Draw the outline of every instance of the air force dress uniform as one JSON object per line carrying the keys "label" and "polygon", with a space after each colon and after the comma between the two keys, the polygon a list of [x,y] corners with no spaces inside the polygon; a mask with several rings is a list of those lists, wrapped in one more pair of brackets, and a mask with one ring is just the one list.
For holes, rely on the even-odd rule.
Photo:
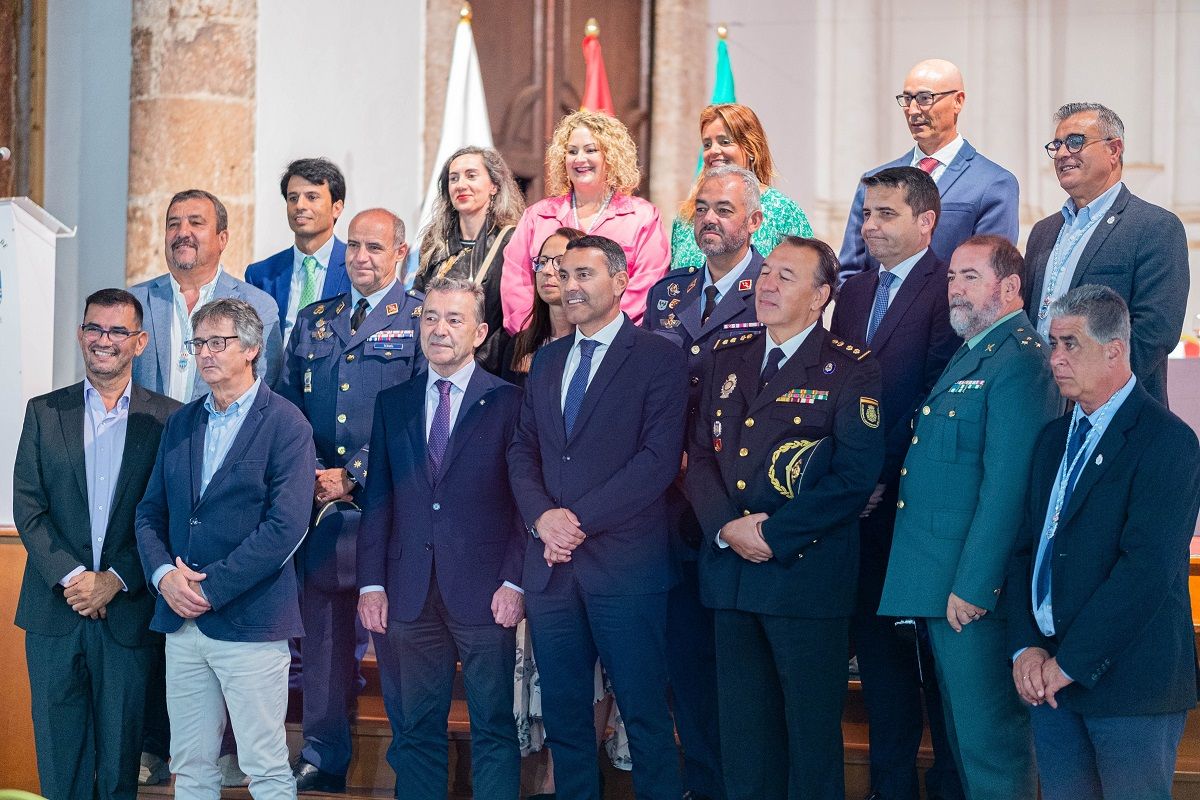
{"label": "air force dress uniform", "polygon": [[[704,376],[702,402],[691,433],[685,489],[702,525],[705,540],[699,557],[702,601],[715,610],[720,727],[740,733],[721,742],[729,798],[842,798],[844,792],[841,717],[845,693],[849,619],[855,608],[858,549],[858,516],[872,492],[883,463],[884,441],[879,409],[881,371],[866,349],[832,337],[817,322],[760,391],[769,334],[760,330],[733,331],[717,340]],[[760,527],[774,558],[758,565],[742,558],[719,539],[721,528],[733,519],[761,512],[771,515]]]}
{"label": "air force dress uniform", "polygon": [[[352,494],[357,497],[368,473],[370,435],[376,397],[381,390],[403,383],[425,367],[418,334],[423,295],[395,282],[368,312],[356,331],[350,328],[356,301],[349,291],[310,305],[299,311],[287,348],[283,380],[278,391],[298,406],[312,425],[319,468],[344,468],[356,484]],[[340,531],[330,532],[316,524],[301,552],[302,610],[306,633],[303,655],[305,761],[334,776],[345,776],[351,756],[350,714],[356,682],[356,610],[355,525],[344,524]]]}

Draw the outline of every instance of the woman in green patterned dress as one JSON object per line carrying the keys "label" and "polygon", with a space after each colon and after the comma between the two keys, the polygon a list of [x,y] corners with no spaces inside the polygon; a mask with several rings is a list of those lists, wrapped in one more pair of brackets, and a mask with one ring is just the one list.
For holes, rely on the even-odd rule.
{"label": "woman in green patterned dress", "polygon": [[[752,243],[761,255],[767,256],[784,235],[812,237],[812,229],[804,212],[795,202],[770,185],[775,176],[773,164],[765,133],[757,116],[750,108],[737,104],[719,104],[706,107],[699,118],[705,170],[723,164],[734,164],[751,171],[759,178],[762,190],[761,201],[764,222],[752,236]],[[705,258],[695,243],[692,221],[694,214],[697,183],[672,223],[670,269],[704,265]]]}

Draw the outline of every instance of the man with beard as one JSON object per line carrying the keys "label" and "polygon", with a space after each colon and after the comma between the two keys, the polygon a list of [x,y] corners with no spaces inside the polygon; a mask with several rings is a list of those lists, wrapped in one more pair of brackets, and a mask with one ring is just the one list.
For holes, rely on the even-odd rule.
{"label": "man with beard", "polygon": [[40,789],[47,797],[82,800],[136,797],[147,677],[162,645],[148,627],[155,603],[146,586],[134,536],[134,510],[146,487],[165,420],[180,404],[132,383],[130,362],[147,345],[140,304],[128,291],[105,288],[88,297],[77,336],[84,360],[86,380],[29,401],[14,469],[14,521],[28,554],[15,623],[25,631]]}
{"label": "man with beard", "polygon": [[[672,271],[651,289],[644,327],[682,345],[689,365],[689,427],[699,404],[703,366],[718,335],[730,329],[759,329],[753,297],[763,258],[749,242],[762,223],[759,181],[754,174],[733,164],[707,170],[697,190],[694,224],[696,243],[707,258],[700,276],[695,266]],[[673,562],[680,578],[668,597],[667,652],[675,721],[684,755],[684,785],[697,798],[724,797],[716,703],[715,649],[712,612],[700,603],[697,554],[701,538],[700,526],[677,481],[667,492]]]}
{"label": "man with beard", "polygon": [[[966,96],[962,74],[953,63],[940,59],[927,59],[916,64],[906,77],[902,93],[895,96],[915,145],[910,152],[867,173],[871,175],[886,168],[908,166],[919,168],[930,174],[938,186],[942,207],[931,248],[943,259],[948,258],[958,245],[973,235],[992,233],[1013,242],[1017,240],[1019,187],[1014,175],[982,155],[958,133],[957,124]],[[842,279],[875,266],[876,260],[870,253],[862,236],[864,186],[860,184],[853,201],[839,258]]]}
{"label": "man with beard", "polygon": [[947,728],[966,795],[973,800],[1034,800],[1037,792],[1028,715],[1011,683],[1004,616],[995,614],[1022,513],[1034,445],[1041,428],[1057,414],[1058,397],[1048,363],[1048,350],[1022,309],[1022,257],[1015,247],[1001,236],[974,236],[954,251],[947,274],[951,326],[966,340],[935,384],[918,414],[901,476],[893,543],[879,611],[881,615],[924,619],[935,659]]}

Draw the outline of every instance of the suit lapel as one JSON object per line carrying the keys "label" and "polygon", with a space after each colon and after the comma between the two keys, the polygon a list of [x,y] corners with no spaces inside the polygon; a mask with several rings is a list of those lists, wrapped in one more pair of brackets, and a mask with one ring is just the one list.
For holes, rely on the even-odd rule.
{"label": "suit lapel", "polygon": [[[805,381],[805,374],[809,368],[819,363],[821,349],[824,339],[825,332],[819,320],[793,355],[785,361],[774,378],[775,388],[768,386],[761,392],[757,392],[748,409],[748,414],[753,413],[770,404],[779,396],[779,387],[803,385]],[[758,350],[760,361],[766,346],[765,340],[770,334],[766,333],[763,337],[763,349]]]}
{"label": "suit lapel", "polygon": [[249,443],[254,437],[262,421],[264,409],[268,401],[267,393],[271,392],[264,382],[259,388],[254,400],[237,434],[220,466],[213,474],[206,490],[210,494],[220,483],[231,470],[233,465],[241,461],[248,447]]}
{"label": "suit lapel", "polygon": [[1070,288],[1074,288],[1086,282],[1085,278],[1088,267],[1106,240],[1119,225],[1130,195],[1128,188],[1123,186],[1104,218],[1097,223],[1081,255],[1073,275]]}
{"label": "suit lapel", "polygon": [[169,274],[163,276],[150,286],[147,295],[149,308],[144,316],[149,320],[155,342],[160,343],[154,350],[164,394],[170,389],[172,363],[178,354],[172,352],[171,344],[172,338],[172,324],[175,311]]}
{"label": "suit lapel", "polygon": [[675,311],[677,317],[681,322],[691,341],[694,341],[700,337],[702,328],[701,321],[703,301],[702,288],[699,294],[688,293]]}
{"label": "suit lapel", "polygon": [[598,403],[605,389],[628,356],[633,345],[634,337],[632,330],[633,324],[628,318],[624,318],[623,322],[602,360],[585,392],[582,405],[574,426],[575,434],[582,430],[587,419]]}
{"label": "suit lapel", "polygon": [[889,337],[912,304],[925,288],[934,269],[937,259],[932,250],[927,250],[926,254],[914,265],[907,278],[902,281],[895,297],[889,306],[871,342],[871,348],[877,352],[884,347]]}
{"label": "suit lapel", "polygon": [[1061,530],[1081,506],[1091,489],[1116,460],[1118,455],[1127,442],[1127,432],[1136,422],[1143,404],[1147,397],[1136,384],[1135,389],[1126,399],[1108,426],[1097,445],[1085,463],[1073,489],[1069,502],[1059,526]]}
{"label": "suit lapel", "polygon": [[150,393],[135,383],[131,389],[123,454],[113,498],[110,504],[110,520],[112,516],[112,510],[118,507],[129,492],[133,474],[139,472],[146,459],[153,460],[155,454],[151,450],[150,444],[153,439],[153,431],[156,421],[149,407]]}
{"label": "suit lapel", "polygon": [[348,277],[345,266],[345,244],[335,236],[333,248],[326,269],[325,279],[322,288],[321,298],[332,297],[349,289],[343,287],[348,284]]}
{"label": "suit lapel", "polygon": [[428,455],[426,436],[426,426],[425,393],[427,387],[426,376],[423,374],[407,383],[407,393],[402,396],[402,407],[404,411],[404,417],[407,421],[405,425],[413,458],[418,462],[418,469],[432,487],[433,481]]}
{"label": "suit lapel", "polygon": [[86,479],[86,469],[83,446],[84,406],[84,395],[83,383],[81,382],[67,391],[65,402],[60,405],[58,410],[64,449],[75,476],[84,508],[88,507],[88,499]]}
{"label": "suit lapel", "polygon": [[[574,344],[575,334],[561,339],[565,346],[555,347],[557,343],[545,346],[555,348],[545,355],[551,359],[545,372],[545,379],[549,384],[543,393],[544,405],[538,412],[538,420],[546,420],[560,448],[566,445],[565,424],[563,413],[563,391],[562,387],[567,360]],[[543,428],[539,423],[538,428]]]}
{"label": "suit lapel", "polygon": [[198,403],[192,410],[194,417],[190,438],[189,457],[191,469],[192,497],[192,508],[196,508],[200,503],[204,449],[208,419],[208,413],[202,403]]}
{"label": "suit lapel", "polygon": [[962,177],[970,166],[970,162],[974,157],[977,151],[965,139],[963,144],[956,156],[947,167],[938,183],[939,195],[945,197],[952,185]]}

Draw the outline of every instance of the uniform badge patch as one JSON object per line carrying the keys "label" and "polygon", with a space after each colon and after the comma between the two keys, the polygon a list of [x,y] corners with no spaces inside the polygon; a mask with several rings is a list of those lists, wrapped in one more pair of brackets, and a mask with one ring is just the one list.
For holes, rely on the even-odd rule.
{"label": "uniform badge patch", "polygon": [[314,310],[314,314],[319,316],[324,313],[325,309],[324,304],[319,304]]}
{"label": "uniform badge patch", "polygon": [[306,393],[312,393],[312,369],[305,371],[303,378],[303,391]]}
{"label": "uniform badge patch", "polygon": [[743,279],[739,281],[738,287],[738,291],[740,292],[751,291],[753,284],[753,279]]}
{"label": "uniform badge patch", "polygon": [[668,304],[668,308],[673,309],[678,306],[680,301],[678,297],[670,300]]}
{"label": "uniform badge patch", "polygon": [[668,306],[668,299],[661,299],[657,301],[657,311],[663,311],[667,310]]}
{"label": "uniform badge patch", "polygon": [[660,323],[664,328],[671,329],[677,327],[681,324],[680,320],[676,318],[675,313],[670,313],[667,318],[661,320]]}
{"label": "uniform badge patch", "polygon": [[697,284],[699,278],[693,278],[691,282],[688,285],[685,291],[689,293],[693,291]]}
{"label": "uniform badge patch", "polygon": [[866,426],[874,429],[879,427],[880,419],[879,403],[876,399],[865,397],[860,397],[860,417]]}
{"label": "uniform badge patch", "polygon": [[722,440],[719,438],[714,438],[713,443],[713,448],[715,453],[720,453],[722,449]]}
{"label": "uniform badge patch", "polygon": [[831,362],[827,362],[823,368],[823,373],[827,375],[833,374],[835,370],[835,365]]}
{"label": "uniform badge patch", "polygon": [[334,314],[340,314],[344,309],[346,305],[344,300],[338,304],[334,310]]}
{"label": "uniform badge patch", "polygon": [[411,314],[411,318],[418,318],[422,315],[423,311],[423,306],[417,306]]}
{"label": "uniform badge patch", "polygon": [[667,292],[669,296],[674,297],[678,296],[680,293],[680,288],[678,284],[673,282],[667,286]]}
{"label": "uniform badge patch", "polygon": [[730,373],[723,383],[721,389],[720,399],[728,399],[736,388],[737,382],[737,377],[735,373]]}
{"label": "uniform badge patch", "polygon": [[719,420],[714,420],[712,427],[712,434],[715,439],[720,437],[722,433],[722,422]]}
{"label": "uniform badge patch", "polygon": [[399,312],[399,305],[396,303],[391,303],[386,306],[385,311],[388,316],[393,315]]}

